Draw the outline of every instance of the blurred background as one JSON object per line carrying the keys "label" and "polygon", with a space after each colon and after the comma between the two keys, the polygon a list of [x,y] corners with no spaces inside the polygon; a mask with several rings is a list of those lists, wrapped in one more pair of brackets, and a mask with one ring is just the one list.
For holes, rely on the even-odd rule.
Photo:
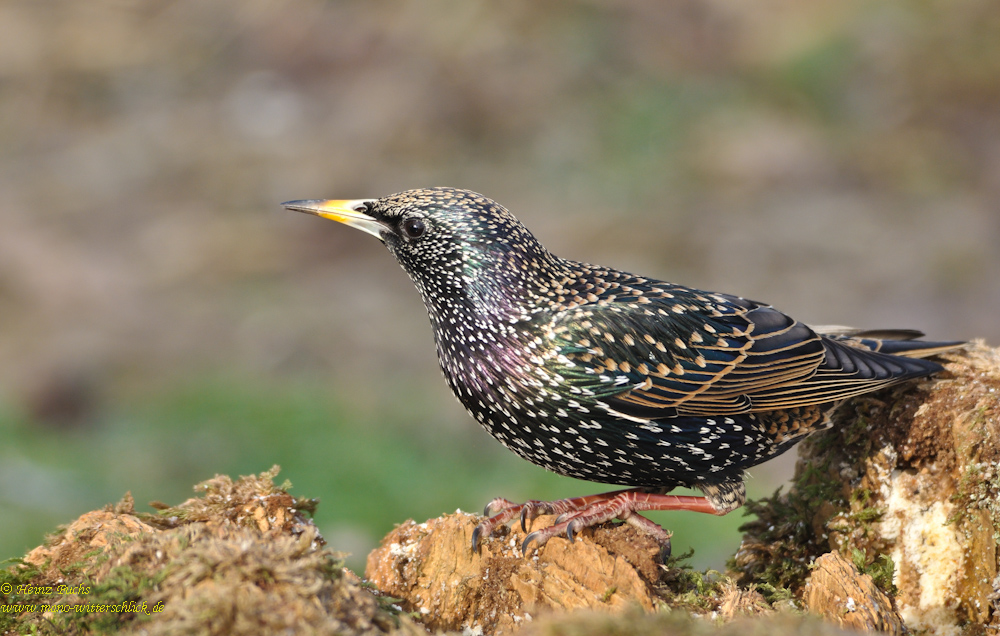
{"label": "blurred background", "polygon": [[[406,276],[374,239],[333,223],[280,209],[286,199],[375,197],[415,187],[445,185],[477,190],[507,205],[554,253],[690,285],[765,300],[807,322],[921,329],[938,339],[1000,338],[1000,4],[989,0],[868,1],[720,0],[546,1],[96,0],[0,1],[0,559],[21,555],[61,522],[132,492],[138,502],[184,500],[193,484],[219,473],[249,475],[280,464],[296,495],[321,498],[316,521],[333,547],[354,552],[353,567],[394,523],[483,506],[494,495],[518,500],[592,494],[602,487],[549,475],[510,454],[482,432],[453,399],[440,376],[424,309]],[[675,531],[675,552],[694,544],[696,565],[720,567],[739,541],[740,512],[718,519],[677,512],[653,517]],[[750,494],[768,494],[790,475],[794,453],[752,471]]]}

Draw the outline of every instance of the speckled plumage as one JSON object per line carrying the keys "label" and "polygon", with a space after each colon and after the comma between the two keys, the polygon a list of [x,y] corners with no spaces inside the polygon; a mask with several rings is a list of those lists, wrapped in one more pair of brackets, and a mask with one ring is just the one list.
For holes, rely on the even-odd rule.
{"label": "speckled plumage", "polygon": [[[611,513],[657,534],[652,524],[634,513],[642,509],[692,509],[723,514],[744,503],[743,472],[786,450],[811,432],[828,425],[830,412],[843,399],[939,371],[937,363],[909,356],[928,356],[953,344],[917,342],[917,331],[862,332],[840,328],[813,329],[764,304],[734,296],[702,291],[593,265],[566,260],[549,253],[504,207],[476,193],[447,188],[408,191],[375,200],[288,202],[286,207],[348,223],[380,238],[410,276],[421,295],[432,323],[440,365],[451,389],[469,412],[491,435],[520,456],[559,474],[642,490],[619,494],[550,504],[535,502],[523,507],[498,499],[487,508],[498,513],[480,527],[484,535],[519,512],[523,519],[545,511],[568,512],[568,519],[530,538],[540,544],[555,534],[602,521]],[[677,486],[699,487],[708,499],[671,497],[661,494]],[[635,492],[647,503],[634,504]]]}

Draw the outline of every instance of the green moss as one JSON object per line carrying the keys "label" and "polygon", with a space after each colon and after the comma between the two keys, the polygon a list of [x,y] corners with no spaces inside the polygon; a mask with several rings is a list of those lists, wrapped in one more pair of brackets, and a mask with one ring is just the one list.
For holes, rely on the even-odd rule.
{"label": "green moss", "polygon": [[950,499],[955,505],[955,512],[948,518],[947,523],[952,524],[961,524],[969,517],[969,513],[973,511],[985,511],[992,520],[994,540],[1000,543],[1000,470],[990,462],[979,462],[970,465],[963,471],[955,494]]}
{"label": "green moss", "polygon": [[872,492],[865,488],[859,488],[851,492],[850,502],[851,510],[846,514],[847,528],[854,528],[856,533],[865,538],[880,536],[877,528],[872,525],[881,521],[885,515],[886,507],[878,505],[872,505],[876,500]]}
{"label": "green moss", "polygon": [[687,562],[693,555],[693,551],[688,551],[680,555],[668,557],[664,563],[665,573],[661,579],[661,596],[667,599],[669,606],[699,611],[714,609],[721,594],[722,586],[726,579],[718,572],[714,570],[698,571]]}
{"label": "green moss", "polygon": [[[741,585],[757,584],[765,598],[771,602],[782,599],[786,590],[799,588],[808,577],[810,563],[829,548],[823,537],[816,536],[814,522],[822,507],[831,505],[843,511],[849,505],[843,496],[839,482],[830,478],[830,463],[826,462],[805,465],[796,477],[792,487],[786,494],[779,488],[770,498],[747,501],[745,515],[757,517],[739,528],[745,535],[743,547],[729,563],[730,568],[740,573]],[[834,433],[822,433],[810,442],[820,448],[830,444]]]}
{"label": "green moss", "polygon": [[859,571],[870,576],[877,587],[893,597],[899,592],[893,582],[895,567],[894,560],[887,554],[881,553],[870,559],[866,551],[856,548],[851,548],[850,553],[851,561]]}
{"label": "green moss", "polygon": [[869,524],[881,520],[885,512],[883,508],[867,507],[851,513],[853,518],[862,523]]}
{"label": "green moss", "polygon": [[861,487],[856,489],[851,492],[850,499],[851,503],[858,503],[863,505],[869,503],[873,498],[873,493],[870,489]]}
{"label": "green moss", "polygon": [[753,586],[763,597],[768,603],[773,604],[791,601],[794,599],[794,594],[789,588],[783,587],[779,587],[766,583],[761,583]]}
{"label": "green moss", "polygon": [[[142,610],[152,612],[152,608],[144,601],[165,576],[165,571],[145,573],[131,566],[119,566],[111,570],[99,581],[90,582],[88,594],[60,600],[66,604],[80,604],[82,611],[55,613],[48,625],[41,629],[40,633],[76,634],[97,633],[115,633],[134,620],[142,621],[151,619],[153,613],[147,614]],[[122,611],[107,611],[105,607],[121,607]],[[135,611],[124,611],[131,608]]]}
{"label": "green moss", "polygon": [[[95,549],[83,553],[76,562],[54,566],[50,558],[40,568],[21,559],[13,559],[6,562],[16,564],[0,571],[0,590],[8,583],[15,593],[0,596],[5,604],[33,605],[36,610],[14,613],[0,613],[0,633],[69,634],[114,633],[137,617],[141,620],[150,618],[141,612],[143,600],[162,580],[166,570],[146,575],[132,566],[119,566],[95,579],[94,574],[101,570],[109,560],[109,554],[100,549]],[[127,545],[136,537],[109,533],[119,548]],[[59,537],[66,538],[65,533],[51,536],[48,544],[53,545]],[[59,605],[67,607],[66,611],[51,611],[47,608]],[[29,586],[24,593],[17,593],[20,585]],[[121,606],[122,611],[111,611],[108,606]],[[59,590],[63,586],[75,589],[71,592]],[[135,607],[135,611],[123,611]],[[79,533],[72,540],[80,538]]]}
{"label": "green moss", "polygon": [[[0,571],[0,604],[7,605],[16,605],[20,604],[31,605],[37,603],[37,595],[24,594],[17,591],[21,585],[30,585],[40,573],[38,569],[20,559],[9,559],[2,562],[11,565]],[[24,612],[5,611],[0,613],[0,633],[19,633],[20,619]],[[9,592],[2,592],[8,589],[12,590]]]}

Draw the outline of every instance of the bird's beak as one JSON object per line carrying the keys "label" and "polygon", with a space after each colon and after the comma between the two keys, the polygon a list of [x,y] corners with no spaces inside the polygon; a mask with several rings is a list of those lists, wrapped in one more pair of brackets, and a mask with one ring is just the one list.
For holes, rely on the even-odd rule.
{"label": "bird's beak", "polygon": [[368,214],[366,204],[374,202],[374,199],[362,199],[360,200],[300,200],[284,202],[280,204],[287,209],[312,214],[342,223],[363,231],[381,239],[381,232],[386,230],[386,226],[379,222]]}

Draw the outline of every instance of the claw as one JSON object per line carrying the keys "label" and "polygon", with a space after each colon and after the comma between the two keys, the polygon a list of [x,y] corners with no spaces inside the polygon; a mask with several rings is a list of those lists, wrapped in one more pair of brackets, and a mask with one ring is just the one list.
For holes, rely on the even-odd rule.
{"label": "claw", "polygon": [[480,554],[480,549],[479,542],[482,531],[483,525],[479,523],[473,531],[472,536],[472,549],[474,553]]}
{"label": "claw", "polygon": [[566,526],[566,535],[570,543],[573,543],[575,540],[575,536],[577,529],[577,524],[576,520],[574,520],[569,522]]}
{"label": "claw", "polygon": [[661,544],[660,557],[660,561],[664,563],[670,558],[671,552],[671,544],[669,536],[665,543]]}
{"label": "claw", "polygon": [[526,522],[528,513],[528,506],[526,505],[521,508],[520,515],[520,520],[521,528],[523,532],[527,532]]}
{"label": "claw", "polygon": [[[521,546],[522,556],[526,558],[528,554],[528,549],[531,544],[537,542],[541,531],[536,531],[527,535]],[[536,546],[536,550],[544,544],[544,540]]]}

